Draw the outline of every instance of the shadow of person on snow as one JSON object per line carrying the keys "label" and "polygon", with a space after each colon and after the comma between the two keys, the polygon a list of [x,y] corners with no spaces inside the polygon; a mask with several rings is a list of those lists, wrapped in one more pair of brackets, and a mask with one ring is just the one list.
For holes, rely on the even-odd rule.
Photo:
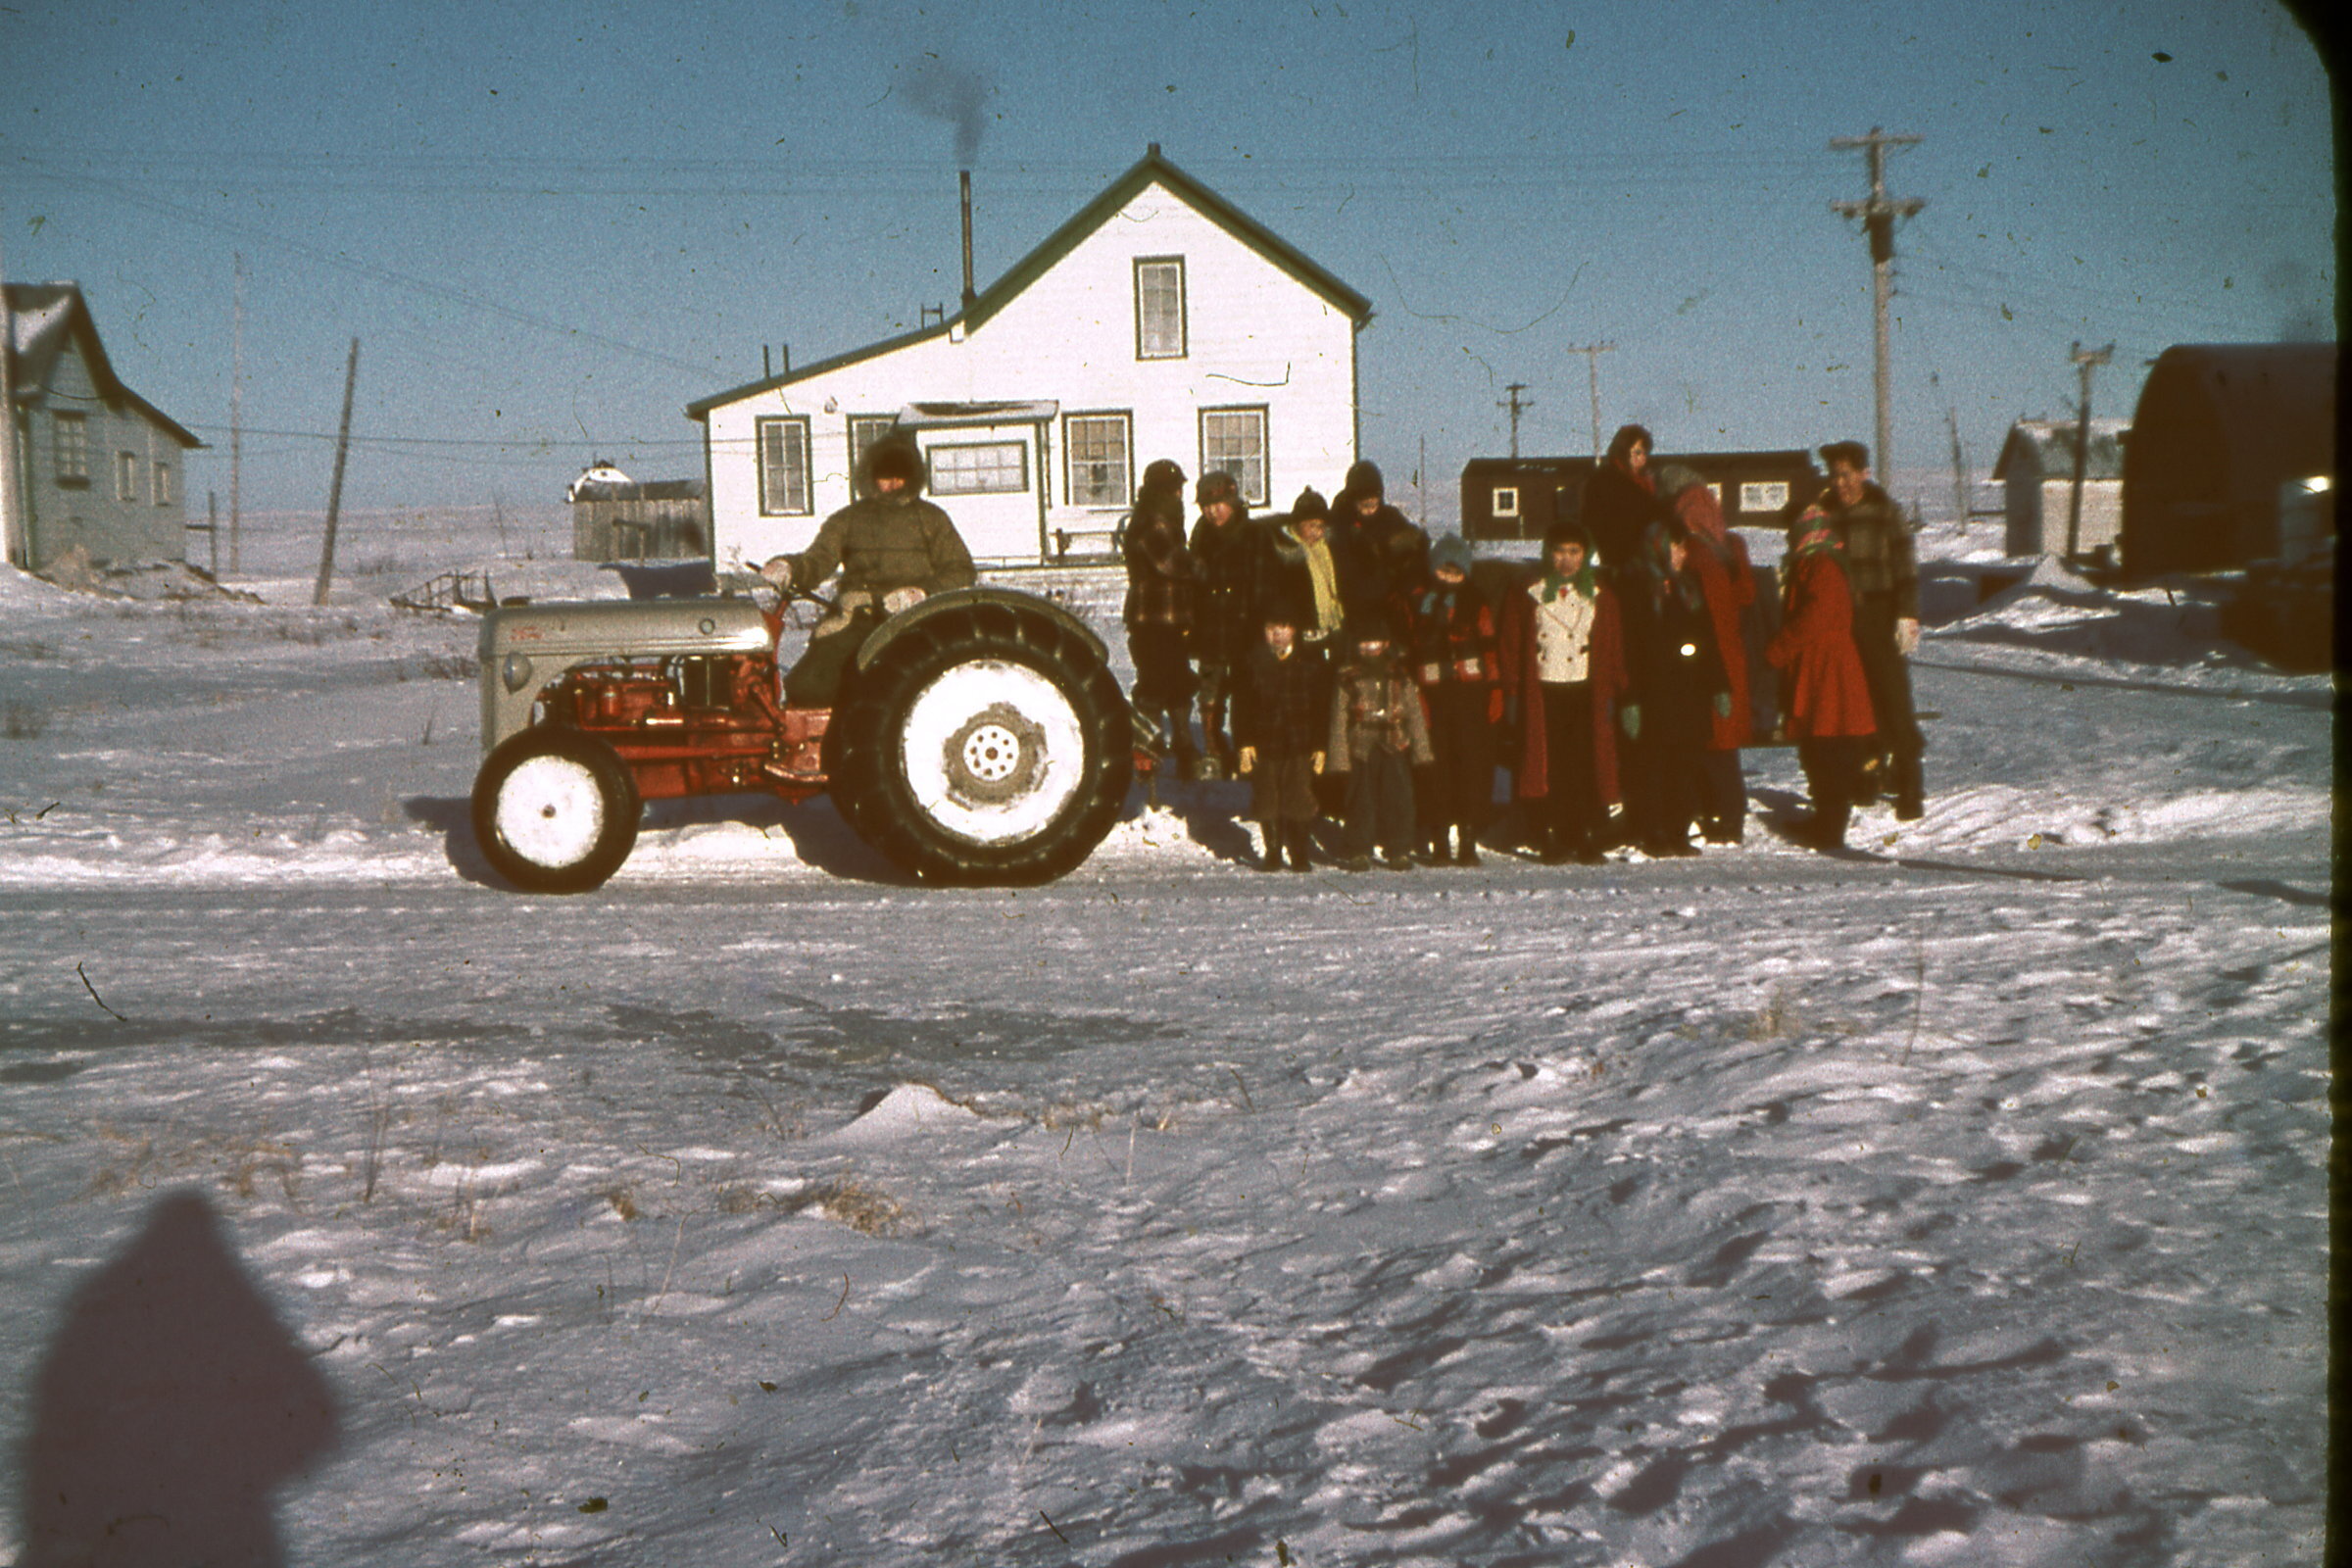
{"label": "shadow of person on snow", "polygon": [[329,1387],[242,1269],[206,1198],[184,1189],[157,1200],[139,1237],[74,1293],[33,1384],[21,1522],[25,1545],[17,1568],[61,1568],[97,1562],[120,1568],[172,1568],[198,1562],[274,1567],[285,1560],[272,1514],[271,1493],[332,1450],[338,1418]]}

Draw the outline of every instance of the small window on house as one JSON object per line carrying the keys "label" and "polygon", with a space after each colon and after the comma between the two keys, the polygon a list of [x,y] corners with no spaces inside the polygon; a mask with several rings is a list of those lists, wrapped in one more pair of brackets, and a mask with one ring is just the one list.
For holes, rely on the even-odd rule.
{"label": "small window on house", "polygon": [[88,443],[85,416],[79,414],[58,413],[54,420],[54,451],[56,481],[62,485],[87,485],[89,478]]}
{"label": "small window on house", "polygon": [[934,447],[929,450],[930,487],[934,495],[943,496],[1022,493],[1029,488],[1026,467],[1027,447],[1021,441]]}
{"label": "small window on house", "polygon": [[168,464],[159,462],[153,465],[153,499],[156,506],[172,505],[175,498],[173,490],[173,471]]}
{"label": "small window on house", "polygon": [[139,475],[140,462],[138,456],[131,452],[118,452],[116,466],[117,494],[120,501],[130,502],[137,500],[137,480]]}
{"label": "small window on house", "polygon": [[1202,410],[1200,416],[1200,469],[1203,474],[1221,470],[1234,476],[1246,502],[1254,506],[1264,506],[1268,500],[1267,413],[1263,407]]}
{"label": "small window on house", "polygon": [[1771,482],[1742,482],[1740,488],[1740,510],[1742,514],[1763,513],[1776,513],[1788,505],[1790,487],[1784,481]]}
{"label": "small window on house", "polygon": [[808,515],[813,511],[809,478],[809,426],[806,417],[781,417],[758,419],[756,429],[760,476],[760,515]]}
{"label": "small window on house", "polygon": [[1492,514],[1498,518],[1517,517],[1520,514],[1519,490],[1515,487],[1497,487],[1493,490]]}
{"label": "small window on house", "polygon": [[1067,491],[1070,506],[1112,508],[1127,506],[1132,498],[1130,415],[1116,414],[1065,416],[1064,442],[1068,465]]}
{"label": "small window on house", "polygon": [[1187,332],[1184,263],[1182,258],[1141,258],[1134,263],[1137,329],[1137,359],[1144,360],[1184,358],[1187,353]]}
{"label": "small window on house", "polygon": [[848,420],[851,467],[852,476],[862,476],[866,456],[873,446],[889,432],[895,423],[894,416],[853,416]]}

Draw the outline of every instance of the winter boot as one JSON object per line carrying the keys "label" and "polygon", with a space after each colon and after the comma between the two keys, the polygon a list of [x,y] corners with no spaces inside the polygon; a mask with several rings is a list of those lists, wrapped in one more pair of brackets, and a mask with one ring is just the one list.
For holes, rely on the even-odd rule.
{"label": "winter boot", "polygon": [[1815,849],[1828,853],[1836,853],[1845,848],[1851,809],[1844,802],[1823,804],[1807,827],[1807,838]]}
{"label": "winter boot", "polygon": [[1466,867],[1477,866],[1482,862],[1477,850],[1477,838],[1475,832],[1466,823],[1457,828],[1458,846],[1454,863]]}
{"label": "winter boot", "polygon": [[1915,753],[1899,756],[1894,760],[1892,771],[1894,790],[1895,813],[1898,820],[1913,821],[1924,817],[1924,788],[1922,759]]}
{"label": "winter boot", "polygon": [[1310,850],[1310,826],[1303,821],[1282,824],[1280,831],[1290,858],[1290,869],[1296,872],[1305,872],[1311,870]]}
{"label": "winter boot", "polygon": [[1262,853],[1249,862],[1256,869],[1265,872],[1279,871],[1284,866],[1283,830],[1278,822],[1267,822],[1262,826],[1263,842]]}

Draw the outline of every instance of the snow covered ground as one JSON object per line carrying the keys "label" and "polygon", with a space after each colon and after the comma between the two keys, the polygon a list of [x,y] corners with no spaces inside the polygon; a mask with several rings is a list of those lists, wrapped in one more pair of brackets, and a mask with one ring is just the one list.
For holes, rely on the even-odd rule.
{"label": "snow covered ground", "polygon": [[[1984,551],[1941,539],[1916,679],[1931,740],[1927,818],[1862,814],[1852,860],[1802,854],[1770,832],[1802,799],[1789,753],[1752,753],[1749,844],[1688,861],[1270,877],[1241,867],[1234,786],[1175,786],[1062,883],[1013,894],[906,886],[820,803],[658,806],[629,864],[595,896],[538,901],[488,887],[463,807],[477,754],[471,624],[385,609],[392,569],[314,610],[298,560],[238,582],[260,601],[101,599],[0,573],[0,1365],[10,1561],[44,1525],[97,1520],[120,1543],[281,1541],[288,1562],[1345,1564],[2292,1563],[2315,1558],[2323,1511],[2330,685],[2236,654],[2195,593],[2041,579],[1978,600]],[[605,575],[540,559],[501,592],[612,591]],[[1074,575],[1042,583],[1104,620],[1116,592]]]}

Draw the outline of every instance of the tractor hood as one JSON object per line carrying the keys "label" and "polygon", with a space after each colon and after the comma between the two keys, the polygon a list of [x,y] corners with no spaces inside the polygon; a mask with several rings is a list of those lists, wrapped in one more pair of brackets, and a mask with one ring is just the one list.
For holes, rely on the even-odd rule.
{"label": "tractor hood", "polygon": [[772,647],[772,636],[759,608],[747,598],[710,598],[687,600],[571,602],[524,605],[495,610],[484,617],[478,644],[482,688],[482,742],[485,752],[529,724],[533,704],[544,685],[575,664],[608,659],[719,655],[763,652]]}

